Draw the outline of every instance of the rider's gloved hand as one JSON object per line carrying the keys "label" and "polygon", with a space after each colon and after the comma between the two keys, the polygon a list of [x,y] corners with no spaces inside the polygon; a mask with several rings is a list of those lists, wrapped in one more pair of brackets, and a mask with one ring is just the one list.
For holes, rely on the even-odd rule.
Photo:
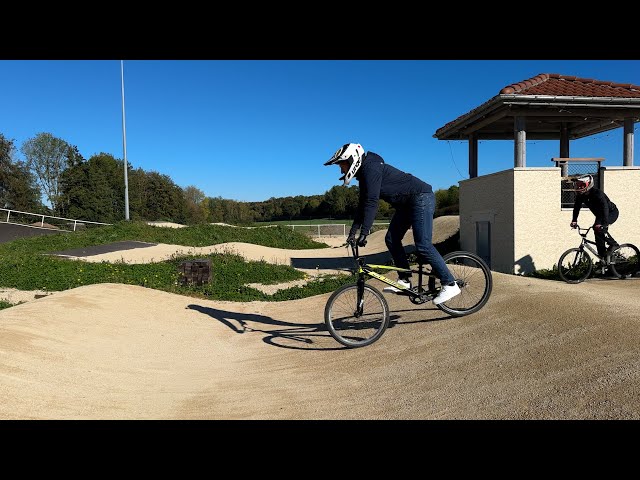
{"label": "rider's gloved hand", "polygon": [[601,232],[607,228],[603,225],[599,224],[595,224],[594,227],[593,227],[596,232]]}
{"label": "rider's gloved hand", "polygon": [[346,243],[349,245],[355,245],[356,240],[355,236],[355,232],[350,232],[346,240]]}
{"label": "rider's gloved hand", "polygon": [[365,246],[367,242],[366,237],[367,239],[367,235],[361,233],[358,238],[357,243],[359,247],[363,247]]}
{"label": "rider's gloved hand", "polygon": [[570,224],[570,227],[575,229],[576,227],[577,229],[577,223],[576,221],[572,221]]}

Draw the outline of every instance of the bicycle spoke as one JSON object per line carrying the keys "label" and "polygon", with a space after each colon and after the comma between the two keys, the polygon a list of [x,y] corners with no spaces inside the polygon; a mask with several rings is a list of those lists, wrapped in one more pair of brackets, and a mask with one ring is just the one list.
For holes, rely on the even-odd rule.
{"label": "bicycle spoke", "polygon": [[484,274],[480,268],[476,267],[463,266],[463,268],[450,269],[454,275],[461,288],[461,293],[445,303],[449,307],[458,310],[464,310],[472,307],[478,303],[484,294],[486,287],[486,282]]}
{"label": "bicycle spoke", "polygon": [[[456,252],[445,260],[446,264],[461,290],[459,294],[447,301],[438,305],[439,308],[448,313],[455,316],[467,315],[481,309],[488,299],[492,289],[492,285],[491,274],[489,269],[480,258],[468,252]],[[440,281],[433,278],[430,282],[430,288],[438,288],[441,286]]]}
{"label": "bicycle spoke", "polygon": [[368,345],[380,337],[387,326],[388,318],[388,309],[381,294],[369,286],[365,286],[363,296],[362,315],[357,315],[358,308],[357,301],[357,285],[349,285],[337,292],[328,302],[328,306],[325,312],[325,320],[332,336],[342,344],[353,347]]}
{"label": "bicycle spoke", "polygon": [[614,250],[611,256],[612,267],[618,275],[625,278],[634,274],[639,270],[639,254],[638,250],[634,245],[628,244],[624,244]]}
{"label": "bicycle spoke", "polygon": [[566,281],[572,283],[577,283],[582,281],[588,277],[592,268],[592,263],[589,255],[585,252],[578,249],[570,250],[561,257],[558,267],[560,276]]}

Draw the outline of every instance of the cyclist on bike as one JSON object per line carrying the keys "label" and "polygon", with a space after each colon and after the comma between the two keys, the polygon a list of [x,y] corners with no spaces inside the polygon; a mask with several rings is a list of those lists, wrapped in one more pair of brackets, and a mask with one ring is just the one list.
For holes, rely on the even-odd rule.
{"label": "cyclist on bike", "polygon": [[582,205],[586,205],[596,218],[593,226],[598,255],[604,257],[607,251],[605,242],[609,244],[610,249],[619,245],[611,237],[606,235],[609,225],[613,224],[618,218],[619,214],[618,208],[603,191],[594,186],[594,180],[592,175],[585,175],[575,179],[576,195],[573,211],[572,221],[569,225],[573,228],[577,228],[577,221]]}
{"label": "cyclist on bike", "polygon": [[[412,227],[416,251],[431,265],[436,276],[440,279],[442,286],[440,293],[433,299],[433,304],[440,304],[452,298],[460,293],[460,289],[441,256],[432,243],[433,217],[435,206],[435,196],[431,185],[384,162],[381,156],[370,151],[365,153],[361,144],[347,143],[338,149],[335,153],[324,165],[339,165],[341,169],[343,184],[347,186],[354,177],[359,181],[359,202],[355,217],[346,242],[353,244],[356,240],[358,245],[364,247],[377,212],[380,198],[388,202],[396,209],[384,240],[396,267],[409,269],[407,255],[401,242],[408,229]],[[398,273],[399,283],[411,289],[411,273]],[[394,287],[386,287],[382,291],[396,293],[402,291]],[[360,233],[357,241],[355,235],[359,229]]]}

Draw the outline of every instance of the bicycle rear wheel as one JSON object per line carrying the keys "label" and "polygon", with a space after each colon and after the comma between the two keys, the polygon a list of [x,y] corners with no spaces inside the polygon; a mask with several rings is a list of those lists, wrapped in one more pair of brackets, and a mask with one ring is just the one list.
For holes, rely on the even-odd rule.
{"label": "bicycle rear wheel", "polygon": [[373,343],[380,338],[388,326],[390,317],[388,304],[382,293],[370,285],[365,284],[360,309],[358,303],[358,284],[349,284],[341,287],[332,294],[328,300],[324,311],[325,324],[332,337],[341,344],[351,348],[367,346]]}
{"label": "bicycle rear wheel", "polygon": [[593,262],[589,254],[582,249],[575,247],[564,252],[559,259],[557,267],[561,279],[570,284],[577,284],[589,278],[593,267]]}
{"label": "bicycle rear wheel", "polygon": [[639,271],[639,264],[640,250],[633,244],[626,243],[618,246],[612,251],[610,259],[611,259],[610,268],[615,275],[622,279],[630,277]]}
{"label": "bicycle rear wheel", "polygon": [[[472,252],[457,251],[446,254],[443,258],[461,290],[460,294],[445,302],[437,305],[438,308],[452,316],[462,316],[474,313],[481,309],[489,299],[492,289],[492,272],[482,258]],[[428,289],[432,291],[441,287],[440,280],[429,276]]]}

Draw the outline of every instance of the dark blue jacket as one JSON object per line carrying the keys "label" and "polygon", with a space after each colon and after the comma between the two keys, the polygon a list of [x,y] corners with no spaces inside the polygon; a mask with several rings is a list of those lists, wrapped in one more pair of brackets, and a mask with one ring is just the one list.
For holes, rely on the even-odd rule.
{"label": "dark blue jacket", "polygon": [[359,203],[351,230],[353,234],[359,227],[364,234],[369,234],[377,212],[379,200],[380,198],[391,204],[397,210],[409,205],[408,201],[412,194],[432,192],[432,186],[416,177],[385,163],[382,157],[372,152],[367,152],[361,166],[355,176],[359,183]]}

